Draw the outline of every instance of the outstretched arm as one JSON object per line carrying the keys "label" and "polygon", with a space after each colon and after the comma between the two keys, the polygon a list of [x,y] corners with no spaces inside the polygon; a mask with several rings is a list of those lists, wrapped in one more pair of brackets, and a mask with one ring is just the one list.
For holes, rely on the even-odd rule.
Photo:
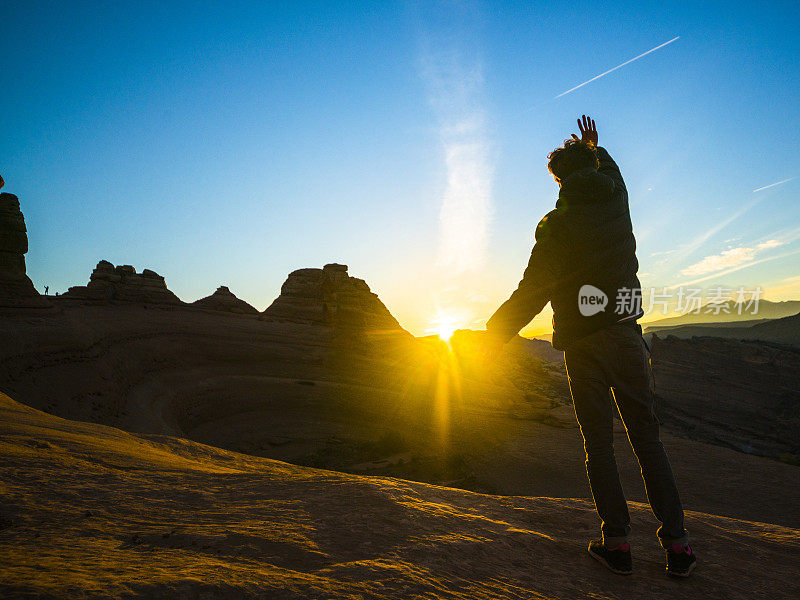
{"label": "outstretched arm", "polygon": [[511,295],[497,310],[487,322],[486,327],[492,337],[505,343],[511,339],[542,310],[550,299],[554,286],[560,275],[555,260],[554,244],[556,243],[546,216],[537,228],[536,236],[537,240],[522,278],[517,288]]}

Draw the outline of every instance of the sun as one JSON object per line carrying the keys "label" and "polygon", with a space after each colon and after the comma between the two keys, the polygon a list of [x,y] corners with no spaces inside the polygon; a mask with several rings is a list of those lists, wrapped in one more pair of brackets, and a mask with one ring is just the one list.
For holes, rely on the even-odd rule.
{"label": "sun", "polygon": [[438,335],[444,342],[449,342],[456,328],[455,325],[442,323],[438,327]]}
{"label": "sun", "polygon": [[457,314],[449,311],[439,311],[435,317],[431,321],[433,326],[428,330],[433,333],[437,334],[442,341],[449,342],[453,334],[461,325],[461,320]]}

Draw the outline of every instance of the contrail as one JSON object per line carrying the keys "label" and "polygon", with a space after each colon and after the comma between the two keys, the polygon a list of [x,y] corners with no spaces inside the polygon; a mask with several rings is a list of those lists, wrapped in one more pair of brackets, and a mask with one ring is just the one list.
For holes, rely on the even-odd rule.
{"label": "contrail", "polygon": [[770,184],[753,190],[753,193],[757,192],[776,186],[786,183],[794,179],[794,177],[792,177],[787,179]]}
{"label": "contrail", "polygon": [[556,99],[574,91],[610,73],[635,61],[679,39],[680,35],[649,50],[631,59],[584,82],[554,97]]}

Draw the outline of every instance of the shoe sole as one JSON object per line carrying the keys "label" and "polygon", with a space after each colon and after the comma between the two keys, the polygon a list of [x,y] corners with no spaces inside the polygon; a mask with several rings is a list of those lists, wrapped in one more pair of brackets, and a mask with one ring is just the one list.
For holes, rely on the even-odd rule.
{"label": "shoe sole", "polygon": [[589,549],[588,552],[591,556],[597,560],[610,571],[616,574],[623,575],[630,575],[634,572],[632,570],[628,571],[624,571],[616,569],[611,565],[601,556],[595,553]]}
{"label": "shoe sole", "polygon": [[667,571],[668,576],[686,578],[690,576],[691,572],[693,571],[697,564],[695,560],[687,569],[687,571],[682,573],[680,572]]}

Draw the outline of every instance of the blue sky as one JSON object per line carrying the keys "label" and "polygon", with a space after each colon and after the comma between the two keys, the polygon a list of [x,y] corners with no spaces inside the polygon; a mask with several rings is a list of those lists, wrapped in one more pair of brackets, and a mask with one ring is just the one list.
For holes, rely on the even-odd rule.
{"label": "blue sky", "polygon": [[[658,3],[502,3],[462,2],[404,3],[153,3],[1,2],[0,70],[2,74],[0,164],[7,191],[19,195],[29,229],[28,271],[37,286],[61,291],[84,282],[99,259],[157,270],[180,297],[190,302],[224,285],[262,310],[273,300],[290,270],[333,262],[348,263],[351,274],[364,278],[406,328],[419,335],[443,320],[477,328],[514,289],[528,260],[535,224],[554,204],[557,188],[546,168],[546,154],[575,131],[575,118],[584,112],[596,118],[601,142],[621,165],[629,189],[644,286],[761,287],[769,299],[800,298],[800,160],[796,138],[800,129],[799,4],[709,3],[689,8]],[[678,35],[679,40],[564,96],[559,94]],[[545,331],[549,317],[545,312],[525,332]]]}

